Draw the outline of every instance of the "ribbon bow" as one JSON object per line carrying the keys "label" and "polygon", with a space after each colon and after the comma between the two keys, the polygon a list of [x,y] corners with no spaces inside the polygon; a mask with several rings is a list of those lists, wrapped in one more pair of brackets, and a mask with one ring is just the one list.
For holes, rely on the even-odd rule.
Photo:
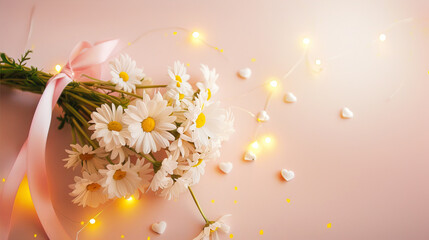
{"label": "ribbon bow", "polygon": [[77,44],[70,54],[69,60],[60,73],[54,76],[49,80],[37,106],[31,125],[28,137],[23,145],[15,162],[9,174],[0,197],[0,208],[2,212],[0,216],[0,239],[8,239],[11,226],[11,218],[14,201],[20,184],[27,172],[30,191],[34,206],[40,221],[46,233],[50,239],[59,239],[66,240],[71,238],[64,229],[60,222],[54,209],[48,187],[49,185],[46,171],[45,158],[46,143],[53,110],[64,88],[75,79],[76,73],[95,69],[100,70],[100,64],[105,62],[112,54],[119,42],[118,40],[109,40],[92,45],[87,42],[81,42]]}

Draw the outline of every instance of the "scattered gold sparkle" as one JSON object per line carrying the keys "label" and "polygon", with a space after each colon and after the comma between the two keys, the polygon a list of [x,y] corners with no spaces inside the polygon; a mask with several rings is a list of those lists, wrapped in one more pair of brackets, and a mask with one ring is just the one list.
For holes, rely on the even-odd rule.
{"label": "scattered gold sparkle", "polygon": [[289,204],[291,201],[288,197],[286,200]]}
{"label": "scattered gold sparkle", "polygon": [[177,34],[176,30],[174,33],[173,31],[173,35],[177,35]]}
{"label": "scattered gold sparkle", "polygon": [[237,204],[237,200],[234,200],[234,204]]}
{"label": "scattered gold sparkle", "polygon": [[251,61],[254,62],[257,60],[254,58],[252,58]]}
{"label": "scattered gold sparkle", "polygon": [[231,234],[228,236],[232,239],[234,236],[235,235]]}
{"label": "scattered gold sparkle", "polygon": [[236,186],[235,185],[234,190],[238,190],[238,187]]}
{"label": "scattered gold sparkle", "polygon": [[332,226],[331,222],[330,224],[329,222],[326,226],[328,227],[326,228],[331,228]]}
{"label": "scattered gold sparkle", "polygon": [[211,203],[214,203],[215,202],[214,198],[212,201],[211,199]]}
{"label": "scattered gold sparkle", "polygon": [[262,231],[261,229],[259,232],[260,235],[263,235],[264,233],[263,229]]}

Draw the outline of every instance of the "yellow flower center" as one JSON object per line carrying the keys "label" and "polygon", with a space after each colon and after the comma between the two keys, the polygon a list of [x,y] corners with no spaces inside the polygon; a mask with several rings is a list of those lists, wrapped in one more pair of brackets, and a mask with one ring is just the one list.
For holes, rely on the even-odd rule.
{"label": "yellow flower center", "polygon": [[88,184],[86,187],[87,190],[92,192],[95,191],[99,190],[101,187],[101,185],[97,183],[90,183],[92,184]]}
{"label": "yellow flower center", "polygon": [[153,118],[149,117],[145,119],[141,122],[141,125],[142,129],[146,132],[150,132],[154,130],[156,123],[155,125],[155,120]]}
{"label": "yellow flower center", "polygon": [[121,170],[116,170],[113,176],[114,181],[115,180],[119,180],[123,179],[126,175],[126,172]]}
{"label": "yellow flower center", "polygon": [[184,98],[184,94],[181,94],[180,92],[179,96],[179,100],[182,100]]}
{"label": "yellow flower center", "polygon": [[203,159],[198,159],[198,163],[191,167],[196,167],[200,165],[202,163]]}
{"label": "yellow flower center", "polygon": [[94,154],[80,154],[79,157],[82,161],[86,161],[91,160],[94,156]]}
{"label": "yellow flower center", "polygon": [[121,131],[122,129],[122,124],[116,121],[111,121],[110,123],[109,121],[108,128],[111,131]]}
{"label": "yellow flower center", "polygon": [[207,100],[210,100],[211,96],[211,91],[212,90],[208,89],[207,90],[208,95]]}
{"label": "yellow flower center", "polygon": [[124,73],[123,71],[119,73],[119,77],[122,78],[123,81],[126,82],[129,80],[129,76],[125,71]]}
{"label": "yellow flower center", "polygon": [[180,82],[181,84],[182,80],[181,77],[178,75],[175,76],[176,81]]}
{"label": "yellow flower center", "polygon": [[206,119],[204,113],[201,112],[198,116],[196,120],[196,127],[199,128],[203,127],[205,124],[206,123]]}
{"label": "yellow flower center", "polygon": [[177,82],[176,85],[178,87],[182,86],[181,85],[180,82]]}

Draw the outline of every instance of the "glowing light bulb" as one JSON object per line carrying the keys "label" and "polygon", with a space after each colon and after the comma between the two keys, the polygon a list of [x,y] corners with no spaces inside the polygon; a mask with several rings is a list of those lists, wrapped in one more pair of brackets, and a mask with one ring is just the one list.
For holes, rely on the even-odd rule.
{"label": "glowing light bulb", "polygon": [[266,144],[267,142],[267,144],[271,143],[272,139],[270,137],[266,137],[264,140]]}
{"label": "glowing light bulb", "polygon": [[259,143],[256,141],[252,143],[251,146],[251,147],[255,149],[259,148]]}
{"label": "glowing light bulb", "polygon": [[308,44],[309,46],[310,40],[309,38],[308,38],[304,38],[303,40],[303,44],[307,46]]}
{"label": "glowing light bulb", "polygon": [[192,34],[193,38],[197,39],[198,37],[199,39],[199,34],[200,36],[199,32],[193,32]]}
{"label": "glowing light bulb", "polygon": [[60,64],[59,66],[58,63],[55,67],[55,70],[59,73],[60,72],[62,68]]}
{"label": "glowing light bulb", "polygon": [[93,224],[97,221],[93,218],[88,221],[92,224]]}
{"label": "glowing light bulb", "polygon": [[316,65],[321,65],[321,60],[320,59],[316,59],[315,62]]}
{"label": "glowing light bulb", "polygon": [[386,39],[386,35],[384,34],[380,34],[379,36],[379,40],[382,42],[384,42]]}
{"label": "glowing light bulb", "polygon": [[278,82],[276,80],[272,80],[271,82],[270,80],[270,86],[274,88],[276,88],[278,86]]}

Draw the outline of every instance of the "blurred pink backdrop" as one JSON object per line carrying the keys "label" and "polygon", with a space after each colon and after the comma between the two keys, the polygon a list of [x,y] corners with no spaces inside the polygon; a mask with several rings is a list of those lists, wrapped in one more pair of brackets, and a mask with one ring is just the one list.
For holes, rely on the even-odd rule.
{"label": "blurred pink backdrop", "polygon": [[[0,1],[0,20],[1,24],[0,51],[17,58],[27,47],[34,50],[30,63],[52,73],[56,64],[64,64],[70,51],[79,40],[94,41],[116,38],[129,42],[149,30],[170,28],[151,32],[125,50],[156,83],[165,83],[167,66],[178,60],[188,63],[192,81],[201,78],[198,64],[203,63],[216,68],[220,74],[219,84],[221,89],[217,96],[225,105],[240,107],[256,113],[263,108],[268,91],[259,85],[274,77],[280,80],[303,54],[302,37],[311,38],[308,54],[310,59],[321,58],[324,71],[315,75],[306,64],[299,65],[289,78],[281,83],[269,106],[270,121],[261,125],[257,132],[259,137],[270,135],[274,143],[269,147],[263,146],[256,162],[245,162],[241,158],[255,131],[257,122],[248,114],[234,107],[236,132],[222,150],[221,161],[232,161],[235,167],[229,175],[221,174],[214,162],[209,164],[201,182],[193,189],[205,212],[212,220],[229,213],[233,215],[228,219],[234,239],[429,239],[429,190],[428,186],[429,150],[429,103],[427,99],[429,86],[429,23],[427,13],[429,2],[422,0],[400,0],[254,1],[238,0],[232,1],[52,1]],[[53,118],[47,152],[47,165],[55,207],[66,230],[73,237],[81,227],[80,222],[87,221],[104,208],[96,223],[81,231],[79,239],[128,239],[191,239],[199,233],[204,223],[189,194],[185,192],[178,201],[167,201],[149,193],[141,201],[109,203],[97,209],[82,208],[72,204],[68,186],[76,173],[63,168],[64,150],[71,141],[69,129],[57,130],[58,122]],[[0,90],[0,178],[6,177],[27,134],[39,96],[12,90],[2,86]],[[22,200],[16,200],[13,216],[13,226],[10,239],[43,239],[47,238],[31,205]],[[200,32],[201,38],[224,52],[190,41],[190,35],[176,27]],[[169,224],[164,234],[158,235],[150,230],[151,223],[164,220]],[[297,177],[288,183],[278,176],[282,168],[292,169]],[[237,77],[237,71],[245,66],[253,69],[252,77],[246,81]],[[340,119],[340,109],[346,106],[354,112],[355,119]],[[298,103],[288,104],[281,100],[286,92],[293,92],[298,99]],[[26,44],[31,8],[35,6],[32,34]],[[414,21],[397,24],[389,29],[391,24],[409,17]],[[386,34],[386,42],[377,41],[380,33]],[[341,57],[324,62],[324,60],[342,53]],[[0,181],[0,189],[6,184]],[[231,237],[223,233],[223,239]],[[57,108],[54,115],[61,114]]]}

